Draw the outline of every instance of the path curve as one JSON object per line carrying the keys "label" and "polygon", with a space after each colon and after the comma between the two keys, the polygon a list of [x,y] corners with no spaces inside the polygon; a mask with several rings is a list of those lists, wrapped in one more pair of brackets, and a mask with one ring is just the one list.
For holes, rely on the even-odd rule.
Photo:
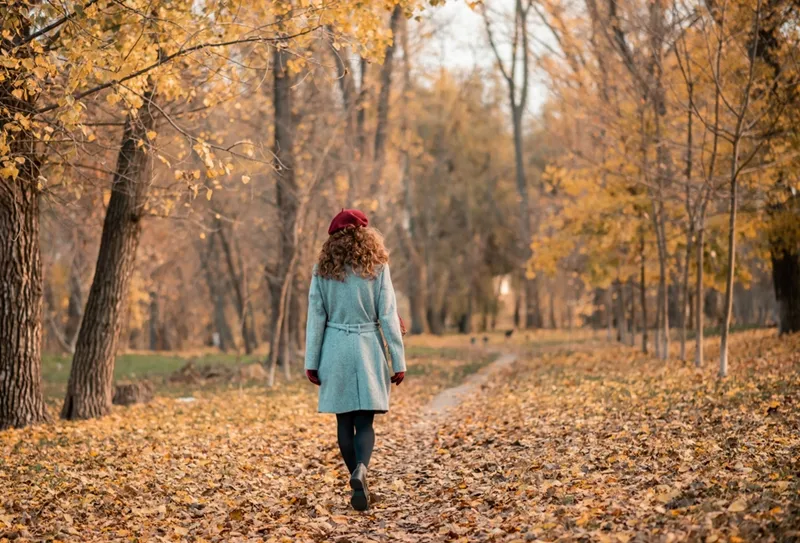
{"label": "path curve", "polygon": [[491,363],[474,374],[470,375],[462,384],[444,390],[435,396],[428,405],[426,409],[429,414],[435,416],[444,414],[449,410],[459,405],[463,399],[473,393],[498,373],[515,362],[517,359],[517,355],[513,353],[504,353]]}

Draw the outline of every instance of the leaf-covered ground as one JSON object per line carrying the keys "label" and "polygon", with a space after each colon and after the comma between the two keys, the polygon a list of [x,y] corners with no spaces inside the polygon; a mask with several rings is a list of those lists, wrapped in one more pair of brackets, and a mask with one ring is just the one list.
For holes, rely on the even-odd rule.
{"label": "leaf-covered ground", "polygon": [[765,331],[734,336],[731,378],[718,384],[710,367],[701,373],[675,362],[659,363],[625,348],[576,343],[574,352],[523,353],[515,364],[498,371],[455,409],[434,415],[425,409],[435,393],[486,361],[479,351],[458,361],[433,356],[412,362],[418,369],[394,394],[392,413],[377,419],[378,443],[370,476],[379,501],[367,515],[348,509],[345,472],[336,449],[333,417],[315,414],[314,389],[298,383],[273,394],[257,387],[211,394],[198,393],[193,403],[165,397],[145,406],[115,409],[113,416],[99,421],[56,424],[0,433],[0,539],[84,541],[554,541],[785,541],[800,540],[800,398],[800,337],[778,341]]}

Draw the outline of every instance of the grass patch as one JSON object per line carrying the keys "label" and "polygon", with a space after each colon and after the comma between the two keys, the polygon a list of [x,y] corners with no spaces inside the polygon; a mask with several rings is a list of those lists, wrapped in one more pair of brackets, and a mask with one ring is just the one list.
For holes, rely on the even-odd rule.
{"label": "grass patch", "polygon": [[[129,353],[121,355],[116,358],[114,370],[114,380],[119,381],[125,380],[132,381],[148,378],[158,381],[178,370],[191,360],[198,366],[213,365],[235,365],[251,363],[259,359],[258,355],[249,355],[239,356],[235,354],[223,353],[194,356],[178,353]],[[71,356],[65,355],[44,355],[42,362],[42,375],[45,397],[49,399],[62,398],[65,394],[72,362]],[[159,387],[159,393],[163,392],[163,387]]]}

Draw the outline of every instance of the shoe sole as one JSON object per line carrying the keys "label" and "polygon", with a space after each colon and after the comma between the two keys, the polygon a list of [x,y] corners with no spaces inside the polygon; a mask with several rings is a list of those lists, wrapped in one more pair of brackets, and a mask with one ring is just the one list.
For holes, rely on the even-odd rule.
{"label": "shoe sole", "polygon": [[351,498],[351,505],[355,510],[360,511],[364,511],[368,510],[369,502],[368,496],[365,491],[361,490],[355,490]]}
{"label": "shoe sole", "polygon": [[369,507],[369,494],[362,481],[356,478],[350,478],[350,488],[354,491],[351,497],[351,506],[358,511],[366,511]]}

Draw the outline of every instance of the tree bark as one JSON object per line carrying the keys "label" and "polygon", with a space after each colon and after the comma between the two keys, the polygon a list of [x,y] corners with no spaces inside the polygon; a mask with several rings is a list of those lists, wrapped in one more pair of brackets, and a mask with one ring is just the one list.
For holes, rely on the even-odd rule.
{"label": "tree bark", "polygon": [[219,336],[218,348],[225,353],[230,348],[237,349],[225,312],[225,290],[218,278],[221,273],[215,263],[219,257],[215,248],[215,236],[209,236],[207,251],[198,246],[198,253],[200,257],[200,262],[206,282],[211,302],[213,306],[213,328]]}
{"label": "tree bark", "polygon": [[624,289],[624,284],[621,280],[617,280],[616,282],[618,294],[617,305],[616,303],[617,314],[618,341],[623,344],[627,343],[626,314],[626,307]]}
{"label": "tree bark", "polygon": [[[41,381],[41,358],[43,295],[43,280],[40,243],[40,195],[37,180],[41,165],[34,143],[37,139],[29,128],[22,126],[18,132],[7,132],[8,155],[18,171],[16,177],[0,176],[0,430],[13,427],[21,427],[47,421],[48,415],[43,399]],[[7,67],[5,80],[0,81],[0,127],[13,121],[15,114],[32,115],[37,95],[29,88],[25,99],[16,98],[12,93],[17,88],[14,84],[27,76]],[[12,28],[13,36],[0,38],[3,48],[16,47],[30,32],[31,22],[23,18]],[[35,53],[26,45],[20,45],[15,56],[32,58]]]}
{"label": "tree bark", "polygon": [[299,206],[299,196],[294,167],[294,145],[295,129],[292,111],[292,87],[294,78],[287,69],[288,53],[282,48],[276,48],[274,52],[274,153],[277,158],[279,166],[276,172],[276,199],[279,216],[278,263],[275,276],[268,276],[271,296],[271,319],[272,325],[268,363],[269,367],[269,385],[273,387],[275,370],[280,361],[282,351],[281,347],[289,289],[292,283],[292,276],[297,255],[297,214]]}
{"label": "tree bark", "polygon": [[64,330],[64,336],[70,345],[69,352],[74,355],[78,334],[83,316],[84,307],[83,296],[83,287],[81,283],[80,265],[81,257],[77,245],[75,249],[76,253],[71,264],[69,283],[70,291],[67,312],[67,321]]}
{"label": "tree bark", "polygon": [[[36,187],[36,173],[39,163],[33,164],[34,148],[22,149],[26,144],[14,142],[18,155],[26,158],[16,180],[0,178],[0,278],[0,378],[0,430],[43,422],[48,419],[41,388],[41,357],[43,286],[39,232],[39,194]],[[19,140],[33,141],[22,136]]]}
{"label": "tree bark", "polygon": [[770,212],[773,218],[782,227],[770,236],[770,248],[773,284],[778,307],[779,331],[780,335],[800,332],[800,238],[796,232],[785,225],[800,224],[800,197],[792,194],[787,201],[781,204],[773,206]]}
{"label": "tree bark", "polygon": [[[403,16],[403,8],[399,4],[394,7],[391,15],[390,26],[393,36],[392,43],[386,47],[384,62],[380,72],[380,88],[376,107],[377,122],[374,142],[373,157],[374,162],[371,189],[371,195],[381,195],[385,192],[379,189],[385,162],[385,149],[388,130],[388,118],[392,76],[394,51],[395,51],[399,26]],[[380,201],[381,196],[377,196]]]}
{"label": "tree bark", "polygon": [[635,284],[635,280],[631,276],[628,281],[630,289],[630,312],[631,316],[630,321],[630,346],[633,347],[635,346],[635,340],[637,332],[636,319]]}
{"label": "tree bark", "polygon": [[704,360],[704,303],[705,297],[703,281],[704,281],[704,248],[705,226],[705,202],[702,202],[700,212],[699,210],[696,247],[696,261],[697,270],[695,290],[695,340],[696,344],[695,361],[695,366],[698,368],[702,367]]}
{"label": "tree bark", "polygon": [[224,253],[231,284],[233,288],[235,306],[239,321],[240,332],[243,342],[246,354],[252,354],[257,346],[255,339],[254,324],[250,318],[250,303],[241,252],[237,250],[238,269],[234,259],[233,248],[225,233],[223,225],[217,220],[217,233]]}
{"label": "tree bark", "polygon": [[[407,146],[410,142],[406,141],[402,153],[402,163],[404,206],[404,220],[401,227],[400,238],[408,258],[407,287],[411,316],[411,327],[409,331],[412,335],[426,333],[430,330],[425,309],[427,302],[426,276],[424,259],[417,248],[417,229],[414,197],[415,193],[415,181],[412,174],[411,159]],[[410,70],[410,53],[408,45],[408,35],[407,25],[404,20],[401,37],[403,50],[403,103],[407,105],[408,95],[412,89]],[[405,135],[409,129],[406,115],[402,117],[402,129]]]}
{"label": "tree bark", "polygon": [[[687,317],[687,309],[689,294],[689,272],[691,261],[692,246],[694,234],[694,214],[692,210],[691,193],[690,189],[691,185],[693,146],[693,84],[691,80],[687,85],[688,97],[687,139],[686,178],[685,205],[688,221],[686,240],[686,249],[681,291],[680,316],[680,361],[686,361]],[[691,75],[691,65],[687,61],[687,71]]]}
{"label": "tree bark", "polygon": [[648,322],[647,318],[646,289],[645,258],[645,244],[644,235],[642,233],[640,245],[640,301],[642,312],[642,352],[646,355],[648,352]]}
{"label": "tree bark", "polygon": [[159,303],[158,298],[158,293],[154,291],[150,292],[149,317],[149,350],[154,351],[160,350],[161,344],[159,339],[160,333]]}
{"label": "tree bark", "polygon": [[65,420],[85,419],[104,416],[110,412],[113,393],[112,383],[114,363],[121,330],[126,320],[130,279],[134,270],[136,253],[142,228],[141,220],[150,185],[147,175],[148,158],[147,133],[154,128],[156,121],[151,105],[152,91],[145,93],[144,104],[135,115],[130,115],[126,122],[111,190],[111,195],[104,222],[96,268],[77,342],[66,396],[61,415]]}
{"label": "tree bark", "polygon": [[739,138],[734,143],[731,167],[729,225],[727,274],[726,279],[726,288],[721,336],[720,354],[719,377],[726,377],[728,373],[728,348],[729,330],[733,305],[733,295],[735,264],[736,242],[735,232],[737,215],[738,199],[738,185],[737,181],[739,150]]}

